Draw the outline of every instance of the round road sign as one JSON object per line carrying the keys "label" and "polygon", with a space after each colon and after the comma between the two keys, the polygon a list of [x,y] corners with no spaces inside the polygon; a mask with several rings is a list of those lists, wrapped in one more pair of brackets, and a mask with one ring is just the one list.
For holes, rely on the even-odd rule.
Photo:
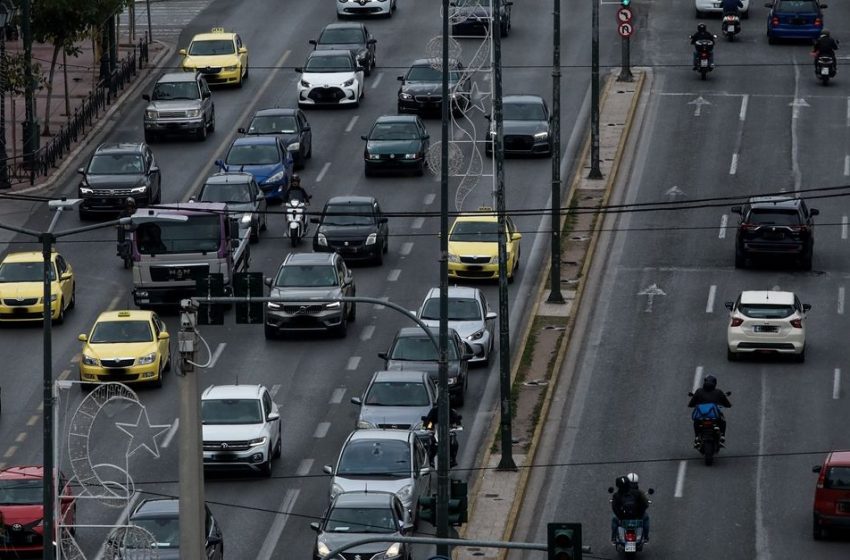
{"label": "round road sign", "polygon": [[632,23],[624,22],[619,25],[618,30],[620,36],[626,38],[631,36],[633,32],[633,28]]}
{"label": "round road sign", "polygon": [[623,7],[618,10],[617,15],[619,21],[625,23],[629,23],[632,19],[632,11],[627,7]]}

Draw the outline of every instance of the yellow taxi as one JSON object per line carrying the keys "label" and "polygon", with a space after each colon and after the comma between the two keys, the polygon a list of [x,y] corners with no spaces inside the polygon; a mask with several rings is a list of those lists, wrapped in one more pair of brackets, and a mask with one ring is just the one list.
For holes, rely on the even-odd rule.
{"label": "yellow taxi", "polygon": [[248,56],[248,51],[238,33],[225,32],[224,28],[216,27],[209,32],[195,35],[187,49],[181,49],[178,53],[184,57],[181,64],[183,71],[198,71],[202,73],[209,84],[234,84],[241,87],[244,79],[248,78],[249,73]]}
{"label": "yellow taxi", "polygon": [[89,334],[80,334],[78,338],[84,343],[80,363],[80,379],[86,388],[97,382],[115,381],[125,383],[150,383],[159,388],[162,384],[163,373],[171,369],[170,337],[165,325],[155,312],[140,310],[120,310],[104,312],[100,314]]}
{"label": "yellow taxi", "polygon": [[[44,267],[42,252],[18,252],[8,254],[0,263],[0,322],[39,321],[43,319]],[[75,306],[75,279],[71,265],[58,253],[54,251],[51,255],[50,280],[51,301],[50,306],[52,320],[58,324],[64,320],[66,312]]]}
{"label": "yellow taxi", "polygon": [[[477,212],[458,216],[450,229],[448,240],[448,274],[450,278],[461,279],[498,279],[498,235],[499,227],[497,214],[489,207],[481,207]],[[507,256],[507,278],[512,282],[520,262],[520,243],[521,235],[510,217],[506,217],[505,233]]]}

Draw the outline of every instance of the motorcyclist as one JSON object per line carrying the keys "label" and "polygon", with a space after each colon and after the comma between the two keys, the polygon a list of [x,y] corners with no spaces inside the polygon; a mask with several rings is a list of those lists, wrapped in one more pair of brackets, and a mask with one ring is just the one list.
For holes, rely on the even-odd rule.
{"label": "motorcyclist", "polygon": [[[436,431],[439,417],[439,408],[436,404],[429,411],[427,415],[422,417],[423,427],[428,430]],[[459,445],[456,438],[450,438],[450,466],[453,467],[457,465],[456,459]],[[450,427],[456,427],[461,425],[462,417],[455,409],[449,407],[449,423]],[[432,463],[437,453],[437,444],[436,439],[432,438],[430,449],[430,459]]]}
{"label": "motorcyclist", "polygon": [[309,202],[312,197],[301,184],[301,180],[299,174],[293,174],[290,181],[284,196],[284,201],[287,202],[291,200],[300,200],[306,204],[309,204]]}
{"label": "motorcyclist", "polygon": [[[732,406],[726,394],[721,390],[717,388],[717,379],[712,375],[707,375],[704,379],[702,387],[696,390],[690,400],[688,406],[693,408],[701,404],[713,404],[728,408]],[[725,442],[726,424],[725,418],[721,410],[720,414],[719,423],[721,434],[721,442]],[[694,426],[695,438],[698,434],[697,425],[695,421]]]}
{"label": "motorcyclist", "polygon": [[[128,232],[132,230],[132,225],[128,224],[119,224],[117,227],[117,255],[125,260],[129,259],[129,245]],[[124,202],[124,205],[119,214],[120,219],[131,217],[136,212],[137,206],[135,199],[132,197],[127,197]]]}
{"label": "motorcyclist", "polygon": [[722,12],[723,16],[730,15],[740,15],[740,10],[743,9],[743,4],[742,0],[722,0]]}
{"label": "motorcyclist", "polygon": [[611,502],[613,514],[611,526],[612,530],[611,541],[617,543],[618,529],[621,521],[629,519],[643,519],[643,539],[645,543],[649,543],[649,530],[650,522],[648,514],[649,500],[645,493],[639,489],[639,476],[635,473],[628,473],[627,475],[621,476],[615,480],[617,491],[613,494]]}
{"label": "motorcyclist", "polygon": [[[713,48],[716,37],[712,33],[708,32],[705,23],[700,23],[697,27],[697,31],[690,36],[690,44],[695,45],[697,41],[703,40],[711,42],[709,53],[710,66],[713,68]],[[693,54],[693,70],[698,70],[698,59],[699,55],[696,48]]]}
{"label": "motorcyclist", "polygon": [[833,59],[833,68],[836,63],[835,51],[839,48],[837,41],[831,37],[829,30],[823,30],[821,34],[814,44],[812,51],[815,59],[815,64],[816,66],[818,57],[829,57]]}

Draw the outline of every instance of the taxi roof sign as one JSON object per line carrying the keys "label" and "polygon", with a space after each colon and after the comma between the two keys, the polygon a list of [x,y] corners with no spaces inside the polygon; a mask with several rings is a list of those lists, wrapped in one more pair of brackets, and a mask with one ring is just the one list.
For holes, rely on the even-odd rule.
{"label": "taxi roof sign", "polygon": [[130,317],[130,311],[123,310],[125,311],[119,311],[118,314],[119,317]]}
{"label": "taxi roof sign", "polygon": [[225,31],[224,27],[214,27],[211,29],[211,33],[224,33]]}
{"label": "taxi roof sign", "polygon": [[479,211],[484,212],[492,212],[493,210],[494,209],[490,206],[480,206],[478,209]]}

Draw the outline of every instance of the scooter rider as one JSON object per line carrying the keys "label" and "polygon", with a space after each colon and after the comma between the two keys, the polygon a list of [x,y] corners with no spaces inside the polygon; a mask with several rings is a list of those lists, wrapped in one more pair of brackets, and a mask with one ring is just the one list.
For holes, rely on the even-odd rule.
{"label": "scooter rider", "polygon": [[[439,417],[439,408],[436,404],[429,411],[427,415],[422,417],[423,428],[436,431]],[[457,465],[456,459],[458,450],[458,443],[456,438],[450,438],[450,466],[453,467]],[[456,427],[461,425],[462,417],[455,409],[449,407],[449,423],[450,427]],[[436,440],[432,439],[430,454],[430,458],[432,462],[437,453],[437,449]]]}
{"label": "scooter rider", "polygon": [[[117,255],[126,260],[129,258],[129,244],[128,233],[133,227],[128,224],[119,224],[117,227]],[[137,206],[135,199],[132,197],[127,197],[123,207],[119,214],[119,218],[126,218],[130,217],[136,212]]]}
{"label": "scooter rider", "polygon": [[722,0],[722,12],[723,16],[729,15],[733,15],[740,16],[740,10],[743,9],[743,4],[742,0]]}
{"label": "scooter rider", "polygon": [[649,532],[650,522],[648,514],[649,500],[645,493],[639,489],[639,476],[635,473],[628,473],[627,475],[618,477],[615,482],[617,490],[613,495],[611,500],[613,515],[611,525],[612,530],[611,541],[617,543],[618,529],[621,521],[628,519],[643,519],[643,539],[645,543],[649,543]]}
{"label": "scooter rider", "polygon": [[[717,388],[717,380],[713,375],[709,375],[704,378],[703,386],[695,391],[689,402],[688,407],[693,408],[701,404],[714,404],[719,406],[728,408],[732,406],[726,394],[721,390]],[[725,418],[721,410],[719,421],[721,436],[721,442],[725,441],[726,425]],[[696,422],[694,425],[695,437],[698,436]]]}
{"label": "scooter rider", "polygon": [[305,204],[309,204],[309,202],[312,197],[301,184],[301,180],[299,174],[293,174],[290,180],[288,187],[284,196],[284,201],[297,200],[301,200]]}
{"label": "scooter rider", "polygon": [[814,44],[812,51],[815,59],[815,64],[816,66],[818,57],[830,57],[833,61],[833,67],[835,66],[836,62],[835,50],[839,48],[838,43],[839,42],[832,38],[828,30],[823,30],[821,34]]}
{"label": "scooter rider", "polygon": [[[689,37],[692,45],[695,45],[697,41],[711,41],[711,47],[709,51],[710,64],[713,69],[713,48],[716,37],[712,33],[708,32],[705,23],[700,23],[697,27],[697,31]],[[698,52],[695,50],[693,54],[693,70],[698,70]]]}

